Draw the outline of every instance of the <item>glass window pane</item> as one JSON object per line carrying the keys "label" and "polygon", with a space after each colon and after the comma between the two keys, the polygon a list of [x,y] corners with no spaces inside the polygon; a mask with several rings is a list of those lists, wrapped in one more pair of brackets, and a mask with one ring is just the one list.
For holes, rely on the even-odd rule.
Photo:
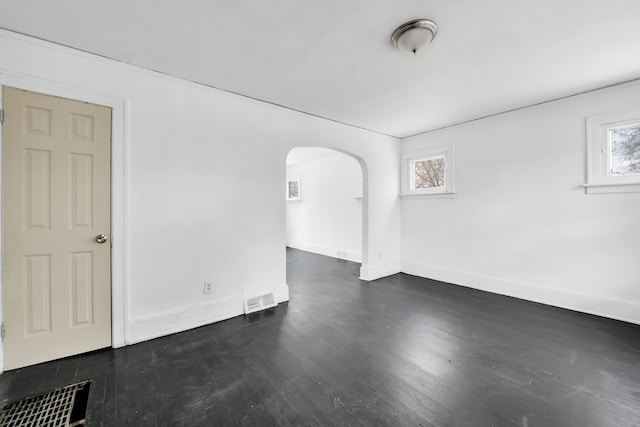
{"label": "glass window pane", "polygon": [[609,141],[610,159],[610,167],[609,175],[623,175],[640,174],[640,123],[634,123],[634,124],[610,128],[608,137]]}
{"label": "glass window pane", "polygon": [[299,196],[299,192],[298,181],[289,181],[288,184],[288,198],[293,199],[298,198]]}
{"label": "glass window pane", "polygon": [[432,157],[434,158],[423,159],[414,161],[413,165],[414,175],[414,189],[423,189],[444,187],[445,173],[445,161],[444,157]]}

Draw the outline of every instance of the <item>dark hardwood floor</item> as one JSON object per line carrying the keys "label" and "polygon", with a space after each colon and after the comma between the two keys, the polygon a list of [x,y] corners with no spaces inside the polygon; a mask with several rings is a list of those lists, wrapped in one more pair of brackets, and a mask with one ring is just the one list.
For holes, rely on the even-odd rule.
{"label": "dark hardwood floor", "polygon": [[400,274],[369,283],[357,280],[359,265],[309,253],[287,249],[288,280],[292,300],[266,312],[230,320],[121,349],[96,352],[0,374],[0,401],[13,400],[85,379],[92,379],[88,407],[88,426],[219,426],[228,425],[265,426],[277,425],[368,426],[561,426],[565,427],[640,426],[640,326],[615,321]]}

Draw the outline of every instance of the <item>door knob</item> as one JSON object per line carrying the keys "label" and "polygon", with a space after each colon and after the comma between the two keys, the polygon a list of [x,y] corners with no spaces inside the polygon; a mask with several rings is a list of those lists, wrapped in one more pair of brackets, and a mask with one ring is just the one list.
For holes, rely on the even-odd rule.
{"label": "door knob", "polygon": [[100,244],[104,243],[108,240],[107,236],[103,234],[98,234],[100,235],[96,236],[96,242],[100,243]]}

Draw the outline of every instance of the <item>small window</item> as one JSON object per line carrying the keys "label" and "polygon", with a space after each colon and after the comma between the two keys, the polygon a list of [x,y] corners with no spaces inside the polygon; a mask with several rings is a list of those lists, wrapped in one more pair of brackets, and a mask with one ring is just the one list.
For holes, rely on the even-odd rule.
{"label": "small window", "polygon": [[411,190],[444,188],[445,184],[445,160],[444,156],[437,156],[429,158],[410,160],[411,170]]}
{"label": "small window", "polygon": [[592,117],[588,119],[588,182],[585,186],[588,193],[635,192],[640,191],[640,109],[623,112],[614,113]]}
{"label": "small window", "polygon": [[453,146],[449,146],[428,150],[424,150],[414,153],[408,153],[403,156],[402,185],[403,188],[402,195],[438,195],[449,194],[453,195],[454,191],[453,178]]}
{"label": "small window", "polygon": [[286,200],[300,200],[301,196],[300,179],[298,178],[291,179],[287,179],[286,194]]}
{"label": "small window", "polygon": [[622,176],[638,176],[640,173],[640,121],[621,126],[613,126],[608,128],[607,143],[607,147],[609,159],[609,169],[608,167],[609,176],[615,177]]}

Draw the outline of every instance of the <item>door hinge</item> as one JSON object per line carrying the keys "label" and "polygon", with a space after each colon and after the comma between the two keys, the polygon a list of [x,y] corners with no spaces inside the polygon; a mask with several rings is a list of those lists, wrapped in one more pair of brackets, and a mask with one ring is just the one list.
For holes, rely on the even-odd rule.
{"label": "door hinge", "polygon": [[2,341],[4,341],[5,333],[5,327],[3,322],[0,326],[0,337]]}
{"label": "door hinge", "polygon": [[4,110],[0,109],[0,124],[4,122]]}

